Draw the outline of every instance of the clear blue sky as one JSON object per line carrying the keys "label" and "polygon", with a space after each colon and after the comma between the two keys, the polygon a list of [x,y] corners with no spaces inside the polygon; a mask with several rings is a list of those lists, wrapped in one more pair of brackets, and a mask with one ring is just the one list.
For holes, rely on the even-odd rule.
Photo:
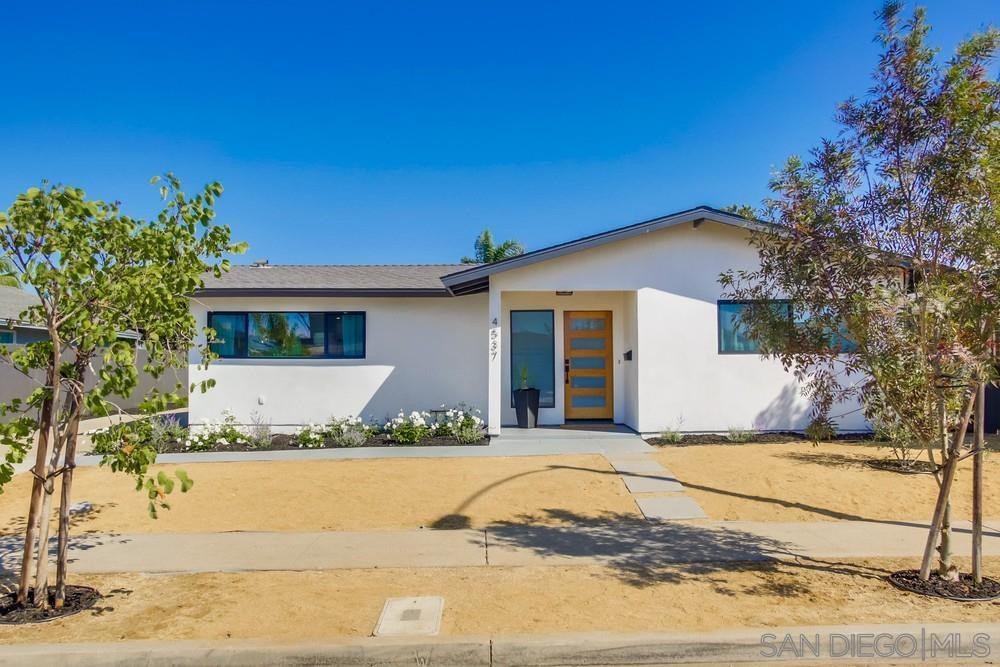
{"label": "clear blue sky", "polygon": [[[172,169],[189,188],[217,179],[227,188],[218,213],[251,248],[246,260],[266,257],[277,263],[451,262],[470,252],[473,238],[485,226],[535,248],[692,206],[761,201],[771,170],[832,132],[835,103],[865,90],[878,51],[873,41],[877,2],[411,2],[125,2],[6,2],[0,10],[3,99],[0,108],[0,200],[4,209],[16,193],[45,179],[82,186],[91,196],[122,200],[130,213],[149,214],[157,204],[148,177]],[[927,3],[934,43],[950,51],[959,39],[1000,18],[997,0],[932,0]]]}

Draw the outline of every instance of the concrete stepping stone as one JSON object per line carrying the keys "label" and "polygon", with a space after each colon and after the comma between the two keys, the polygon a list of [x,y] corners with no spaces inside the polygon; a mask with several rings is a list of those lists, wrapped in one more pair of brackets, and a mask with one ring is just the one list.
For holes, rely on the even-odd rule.
{"label": "concrete stepping stone", "polygon": [[636,502],[645,518],[650,521],[668,521],[672,520],[708,518],[703,509],[690,497],[682,495],[636,498]]}
{"label": "concrete stepping stone", "polygon": [[664,469],[657,472],[620,475],[628,490],[631,494],[642,493],[658,493],[683,492],[685,487],[665,469]]}
{"label": "concrete stepping stone", "polygon": [[683,491],[683,487],[669,471],[657,461],[647,456],[641,457],[619,457],[609,458],[610,464],[620,475],[630,493],[644,493],[677,492]]}
{"label": "concrete stepping stone", "polygon": [[387,599],[374,631],[374,636],[420,636],[437,635],[440,629],[444,601],[442,597],[427,596],[427,597],[395,598]]}
{"label": "concrete stepping stone", "polygon": [[664,466],[655,460],[650,458],[632,458],[624,459],[614,458],[609,461],[615,471],[621,474],[669,474]]}

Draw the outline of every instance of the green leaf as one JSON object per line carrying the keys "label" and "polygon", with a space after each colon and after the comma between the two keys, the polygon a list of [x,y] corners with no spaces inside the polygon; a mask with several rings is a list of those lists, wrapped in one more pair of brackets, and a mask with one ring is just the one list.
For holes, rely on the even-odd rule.
{"label": "green leaf", "polygon": [[175,473],[176,477],[180,480],[181,484],[181,492],[185,493],[193,487],[194,481],[190,479],[190,478],[184,470],[177,470]]}

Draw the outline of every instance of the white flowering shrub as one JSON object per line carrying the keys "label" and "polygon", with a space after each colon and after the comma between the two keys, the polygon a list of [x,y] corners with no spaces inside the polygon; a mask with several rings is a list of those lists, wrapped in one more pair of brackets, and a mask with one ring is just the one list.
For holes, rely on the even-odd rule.
{"label": "white flowering shrub", "polygon": [[415,444],[426,438],[432,433],[428,425],[429,413],[413,411],[408,415],[401,411],[397,417],[390,420],[386,423],[384,430],[391,440],[399,444]]}
{"label": "white flowering shrub", "polygon": [[330,436],[336,445],[343,447],[355,447],[364,445],[373,434],[374,430],[369,424],[364,423],[360,417],[348,416],[350,417],[331,419],[327,426]]}
{"label": "white flowering shrub", "polygon": [[295,433],[293,440],[298,447],[305,448],[322,448],[331,435],[327,426],[310,423],[309,425],[297,427]]}
{"label": "white flowering shrub", "polygon": [[208,451],[227,445],[248,445],[248,438],[237,426],[235,417],[229,410],[222,412],[222,419],[218,421],[205,420],[200,430],[196,433],[190,433],[184,443],[186,449],[197,452]]}
{"label": "white flowering shrub", "polygon": [[468,444],[480,441],[483,437],[483,421],[480,416],[480,410],[461,404],[458,407],[447,409],[444,414],[434,426],[433,435],[454,437],[463,444]]}

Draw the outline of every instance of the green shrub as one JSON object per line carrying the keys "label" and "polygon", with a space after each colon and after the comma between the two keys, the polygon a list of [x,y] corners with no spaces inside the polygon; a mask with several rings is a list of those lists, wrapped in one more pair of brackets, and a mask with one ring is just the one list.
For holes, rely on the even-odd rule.
{"label": "green shrub", "polygon": [[326,445],[326,441],[331,437],[327,427],[311,423],[308,425],[297,428],[293,437],[293,441],[298,447],[305,448],[320,448]]}
{"label": "green shrub", "polygon": [[480,411],[460,403],[459,407],[448,409],[441,419],[433,426],[433,434],[437,436],[451,436],[463,444],[470,444],[478,442],[483,439],[483,420],[479,417]]}
{"label": "green shrub", "polygon": [[427,425],[428,414],[414,411],[407,416],[401,411],[397,417],[386,423],[385,430],[391,441],[400,444],[416,444],[431,435],[431,430]]}
{"label": "green shrub", "polygon": [[674,430],[665,430],[659,434],[659,439],[670,444],[678,444],[683,440],[684,436],[682,433]]}
{"label": "green shrub", "polygon": [[725,437],[728,441],[736,443],[745,443],[751,441],[756,435],[755,431],[748,429],[744,429],[737,427],[730,427]]}
{"label": "green shrub", "polygon": [[217,422],[206,420],[198,432],[189,434],[185,444],[186,449],[197,452],[210,451],[220,446],[235,445],[248,445],[247,436],[237,427],[235,416],[227,410],[222,413],[223,419]]}
{"label": "green shrub", "polygon": [[814,443],[832,440],[836,437],[837,432],[835,424],[830,419],[822,419],[813,420],[804,431],[805,436]]}

